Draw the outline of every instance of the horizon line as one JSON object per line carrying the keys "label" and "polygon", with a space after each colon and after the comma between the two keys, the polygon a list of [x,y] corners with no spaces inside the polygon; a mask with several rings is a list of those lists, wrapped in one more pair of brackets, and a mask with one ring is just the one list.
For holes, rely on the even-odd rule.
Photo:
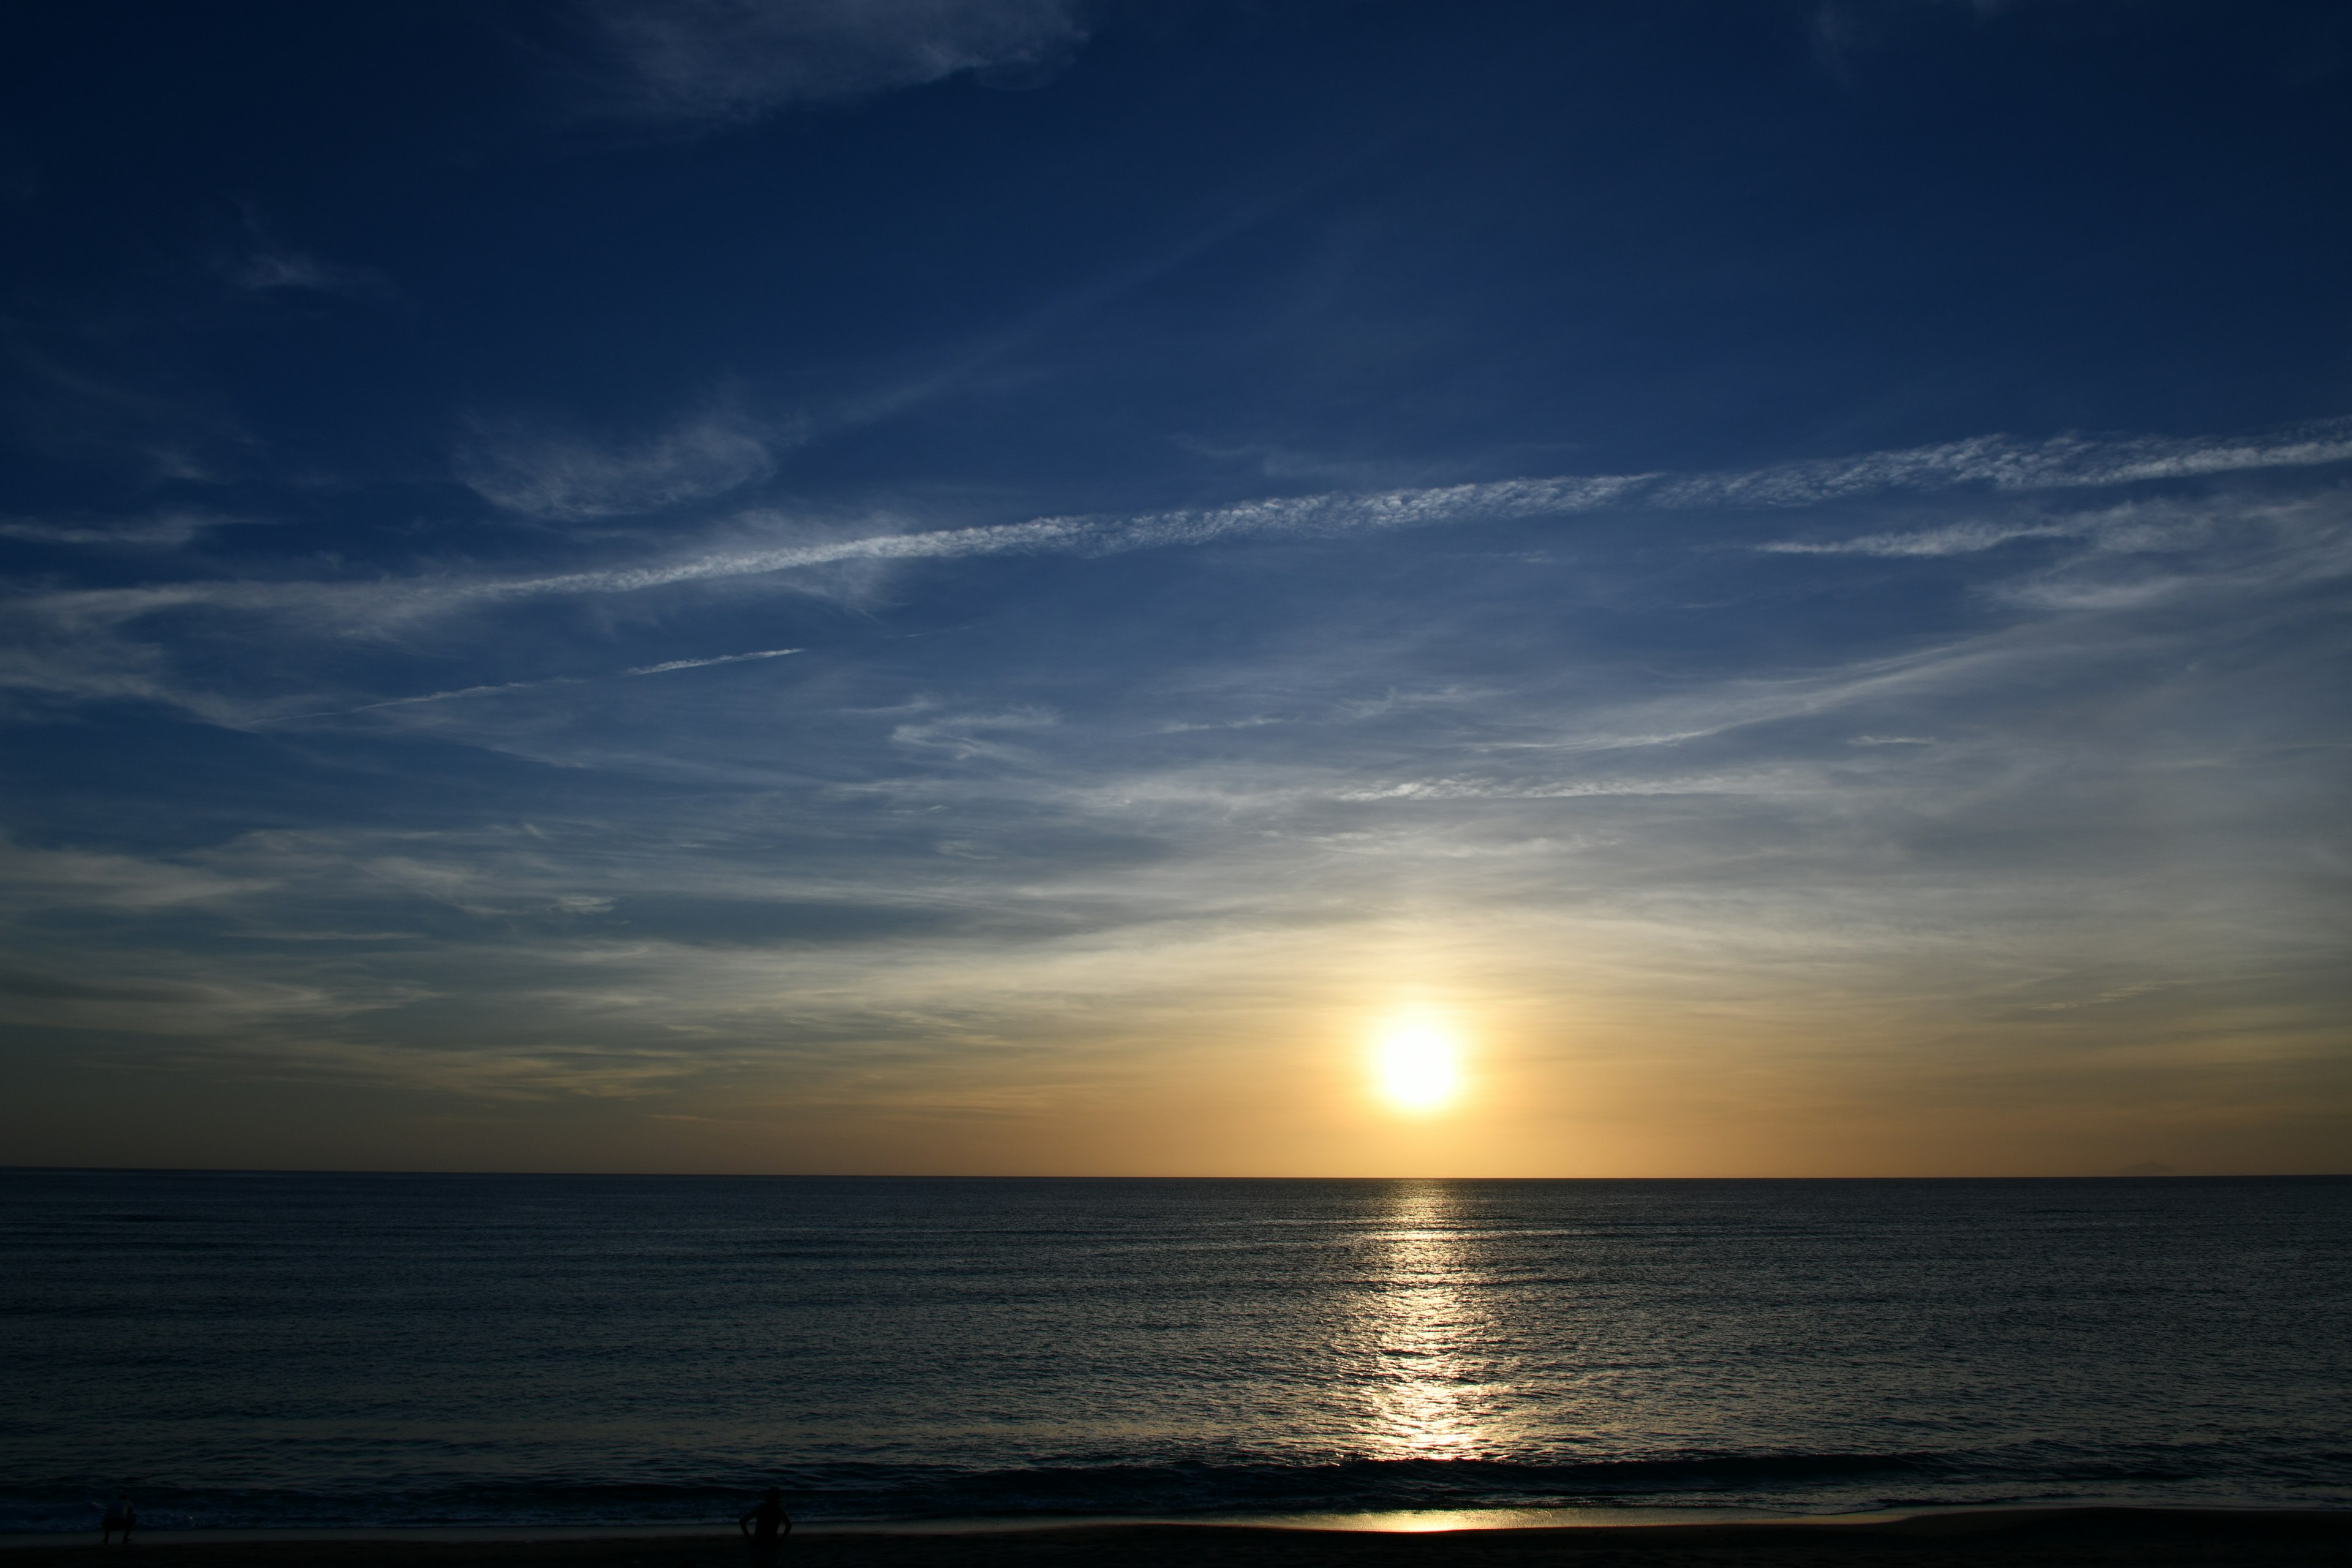
{"label": "horizon line", "polygon": [[2023,1174],[1605,1175],[1520,1176],[1406,1174],[1393,1175],[1260,1175],[1012,1173],[701,1172],[632,1170],[270,1167],[0,1164],[0,1174],[192,1174],[298,1176],[595,1177],[667,1180],[1114,1182],[1548,1183],[1583,1182],[1965,1182],[2352,1180],[2352,1172],[2219,1172],[2154,1171]]}

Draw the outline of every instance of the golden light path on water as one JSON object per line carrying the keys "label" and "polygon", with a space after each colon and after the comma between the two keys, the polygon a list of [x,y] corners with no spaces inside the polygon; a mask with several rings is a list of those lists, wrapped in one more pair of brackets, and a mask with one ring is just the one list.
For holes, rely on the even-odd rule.
{"label": "golden light path on water", "polygon": [[1454,1225],[1454,1200],[1442,1184],[1402,1186],[1387,1226],[1376,1240],[1375,1278],[1367,1281],[1357,1347],[1366,1373],[1363,1440],[1372,1457],[1386,1459],[1471,1458],[1492,1449],[1507,1390],[1488,1353],[1495,1332],[1475,1279],[1476,1266]]}

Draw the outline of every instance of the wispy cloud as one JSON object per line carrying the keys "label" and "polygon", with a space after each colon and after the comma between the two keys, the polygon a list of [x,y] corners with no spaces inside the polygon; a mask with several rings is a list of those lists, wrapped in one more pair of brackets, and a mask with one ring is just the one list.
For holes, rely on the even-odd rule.
{"label": "wispy cloud", "polygon": [[690,121],[742,121],[791,105],[838,101],[974,71],[1024,86],[1067,61],[1087,37],[1076,0],[597,0],[589,12],[625,79],[620,106],[638,116]]}
{"label": "wispy cloud", "polygon": [[[1891,493],[1930,494],[1974,486],[2016,494],[2314,466],[2352,460],[2352,420],[2329,420],[2252,437],[2067,437],[2032,443],[2000,437],[1840,459],[1706,475],[1575,476],[1257,500],[1213,508],[1047,517],[1002,525],[850,533],[786,511],[752,509],[727,519],[723,536],[664,558],[622,565],[534,575],[421,574],[362,583],[204,581],[24,595],[18,609],[58,630],[84,633],[193,605],[310,617],[324,627],[369,634],[423,616],[540,598],[631,594],[861,563],[887,563],[1024,554],[1106,555],[1253,537],[1327,537],[1620,510],[1792,510]],[[618,453],[569,439],[531,436],[472,449],[463,460],[478,490],[516,510],[545,517],[591,517],[709,497],[768,470],[768,448],[731,417],[713,416]],[[2142,549],[2151,527],[2189,528],[2128,507],[2089,518],[1983,520],[1916,532],[1825,542],[1774,542],[1760,548],[1785,552],[1937,556],[1981,552],[2009,540],[2079,532]]]}
{"label": "wispy cloud", "polygon": [[[131,626],[157,615],[265,616],[340,640],[394,637],[424,620],[537,600],[608,596],[792,575],[828,567],[1034,554],[1099,556],[1253,538],[1331,538],[1597,513],[1830,506],[1882,494],[1928,494],[1978,486],[2002,496],[2302,467],[2352,460],[2352,420],[2246,437],[2015,440],[2000,437],[1714,475],[1580,476],[1257,500],[1221,507],[1061,516],[961,528],[860,532],[772,509],[739,511],[697,544],[656,559],[575,571],[517,575],[442,571],[361,581],[193,579],[140,586],[20,592],[13,605],[16,633],[0,682],[68,696],[170,700],[218,721],[250,722],[314,711],[317,700],[254,704],[176,689],[164,660]],[[2079,536],[2088,548],[2002,590],[2017,602],[2053,608],[2138,602],[2221,582],[2208,570],[2155,574],[2137,562],[2149,552],[2195,551],[2219,524],[2200,501],[2158,498],[2057,517],[2037,507],[1906,532],[1882,531],[1841,541],[1768,542],[1768,552],[1932,558],[1985,552],[2010,540]],[[621,496],[685,495],[765,465],[766,450],[727,421],[687,426],[632,454],[528,445],[483,460],[516,506],[579,516],[620,504]],[[2343,532],[2304,498],[2273,503],[2227,502],[2228,527],[2273,532],[2273,545],[2239,549],[2228,573],[2331,576],[2342,567]],[[487,694],[493,682],[386,701],[394,706]]]}
{"label": "wispy cloud", "polygon": [[[353,713],[437,703],[520,691],[583,684],[588,678],[567,676],[477,685],[371,702],[340,712]],[[314,714],[298,716],[307,718],[330,716]]]}
{"label": "wispy cloud", "polygon": [[801,648],[781,648],[706,658],[677,659],[629,669],[623,672],[626,676],[644,676],[735,663],[775,658],[806,651]]}
{"label": "wispy cloud", "polygon": [[1812,505],[1893,490],[1933,491],[1976,485],[2009,492],[2100,487],[2261,469],[2314,466],[2352,460],[2352,419],[2330,419],[2251,436],[2183,437],[2068,434],[2032,442],[1998,434],[1895,451],[1772,466],[1753,470],[1663,479],[1646,497],[1652,504],[1672,507],[1786,507]]}
{"label": "wispy cloud", "polygon": [[[510,693],[518,691],[588,684],[595,678],[584,676],[560,676],[458,688],[362,704],[340,712],[355,713]],[[782,648],[704,658],[677,659],[618,671],[618,678],[635,678],[751,661],[771,659],[803,652],[802,648]],[[315,718],[328,715],[310,714],[294,717]]]}
{"label": "wispy cloud", "polygon": [[1842,80],[1851,80],[1855,56],[1869,48],[1885,46],[1919,32],[1922,24],[1967,16],[1982,25],[2014,8],[2021,0],[1820,0],[1811,12],[1808,30],[1817,62]]}
{"label": "wispy cloud", "polygon": [[382,305],[396,302],[400,294],[388,277],[375,268],[334,264],[299,251],[256,250],[226,268],[235,284],[251,292],[298,291],[323,294],[367,304]]}
{"label": "wispy cloud", "polygon": [[961,762],[986,758],[1003,762],[1030,760],[1021,748],[990,737],[1004,733],[1035,732],[1051,730],[1059,722],[1057,714],[1031,705],[998,712],[953,714],[898,724],[889,732],[892,744],[911,750],[942,753]]}
{"label": "wispy cloud", "polygon": [[790,440],[730,412],[711,412],[694,416],[648,438],[612,444],[515,419],[478,420],[456,457],[454,468],[460,481],[502,510],[538,519],[569,521],[652,513],[722,495],[769,476],[775,468],[774,448]]}
{"label": "wispy cloud", "polygon": [[148,911],[215,902],[249,891],[259,885],[247,877],[227,876],[172,862],[75,849],[47,849],[20,845],[0,837],[0,906],[21,911],[63,909]]}
{"label": "wispy cloud", "polygon": [[1895,558],[1948,556],[1980,553],[2016,541],[2079,537],[2090,525],[2076,522],[1994,521],[1979,521],[1901,533],[1883,533],[1827,542],[1778,541],[1755,546],[1760,552],[1787,554],[1857,555]]}
{"label": "wispy cloud", "polygon": [[[1718,474],[1575,476],[1266,499],[1213,508],[1052,517],[1015,523],[721,549],[658,563],[472,585],[462,592],[490,597],[635,591],[709,579],[758,575],[854,560],[908,560],[1039,552],[1111,553],[1264,535],[1325,536],[1591,512],[1610,510],[1795,509],[1890,492],[1933,492],[1977,485],[2009,492],[2072,489],[2352,461],[2352,419],[2315,423],[2264,437],[2199,438],[2062,437],[2036,443],[1993,437],[1906,450]],[[1926,535],[1887,536],[1826,545],[1771,545],[1794,552],[1946,554],[1985,549],[2008,539],[2079,531],[2081,523],[2034,521],[1961,525]],[[798,521],[786,514],[750,512],[737,523],[790,529]]]}
{"label": "wispy cloud", "polygon": [[42,519],[20,518],[0,519],[0,538],[39,543],[60,544],[119,550],[157,550],[181,547],[208,531],[246,521],[194,510],[163,510],[142,517],[112,521],[63,522]]}

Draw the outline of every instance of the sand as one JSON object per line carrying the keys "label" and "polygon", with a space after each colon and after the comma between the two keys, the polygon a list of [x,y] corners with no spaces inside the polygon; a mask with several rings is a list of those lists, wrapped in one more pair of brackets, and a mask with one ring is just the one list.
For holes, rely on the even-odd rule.
{"label": "sand", "polygon": [[[1113,1524],[948,1533],[810,1533],[787,1542],[775,1568],[2308,1568],[2352,1566],[2352,1512],[2074,1509],[1978,1510],[1860,1522],[1790,1522],[1456,1531],[1395,1533],[1196,1524]],[[127,1549],[87,1543],[0,1543],[0,1568],[94,1568],[101,1561],[135,1558],[140,1568],[760,1568],[746,1542],[728,1534],[546,1540],[272,1539],[258,1531],[244,1538],[177,1541],[153,1536]]]}

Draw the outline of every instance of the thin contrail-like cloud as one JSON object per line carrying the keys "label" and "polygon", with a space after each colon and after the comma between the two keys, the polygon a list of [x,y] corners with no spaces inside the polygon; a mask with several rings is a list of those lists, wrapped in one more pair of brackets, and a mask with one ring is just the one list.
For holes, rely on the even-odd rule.
{"label": "thin contrail-like cloud", "polygon": [[[417,705],[534,689],[590,683],[595,677],[560,676],[525,680],[472,686],[372,702],[330,714],[301,715],[298,717],[325,717],[360,713],[389,708]],[[797,647],[758,651],[699,658],[675,660],[618,671],[617,678],[633,678],[741,662],[779,658],[805,651]]]}
{"label": "thin contrail-like cloud", "polygon": [[805,650],[796,647],[757,651],[700,658],[673,660],[622,671],[623,676],[636,677],[747,661],[769,659],[799,653]]}
{"label": "thin contrail-like cloud", "polygon": [[[377,701],[338,711],[343,713],[356,713],[397,707],[425,704],[530,689],[584,683],[588,677],[552,677],[528,680],[473,686]],[[304,715],[308,717],[323,717],[331,715]]]}
{"label": "thin contrail-like cloud", "polygon": [[[635,565],[505,579],[398,578],[372,584],[215,582],[83,591],[35,600],[54,619],[105,626],[181,605],[356,616],[377,624],[461,607],[551,596],[632,593],[677,584],[759,576],[855,561],[888,562],[1035,553],[1102,555],[1246,537],[1325,536],[1601,511],[1797,508],[1892,490],[1930,491],[1978,485],[2004,492],[2088,488],[2352,460],[2352,419],[2334,419],[2248,437],[2090,437],[2068,435],[2033,442],[1996,435],[1936,446],[1720,473],[1573,476],[1257,500],[1223,507],[1051,517],[1004,524],[728,548]],[[1779,546],[1801,552],[1875,549],[1894,552],[1953,553],[1983,542],[1957,535],[1929,541]],[[796,521],[783,513],[748,511],[738,524],[779,526]]]}
{"label": "thin contrail-like cloud", "polygon": [[[2081,488],[2352,460],[2352,419],[2338,419],[2252,437],[2130,437],[2102,440],[2071,435],[2032,443],[1997,435],[1920,448],[1717,474],[1573,476],[1261,500],[1216,508],[1045,518],[1024,522],[720,552],[656,564],[468,585],[458,592],[478,599],[635,591],[695,581],[763,574],[855,560],[906,560],[1042,552],[1106,554],[1244,536],[1281,534],[1329,535],[1610,510],[1787,509],[1892,489],[1935,490],[1980,484],[2003,491]],[[782,521],[754,512],[745,521]]]}

